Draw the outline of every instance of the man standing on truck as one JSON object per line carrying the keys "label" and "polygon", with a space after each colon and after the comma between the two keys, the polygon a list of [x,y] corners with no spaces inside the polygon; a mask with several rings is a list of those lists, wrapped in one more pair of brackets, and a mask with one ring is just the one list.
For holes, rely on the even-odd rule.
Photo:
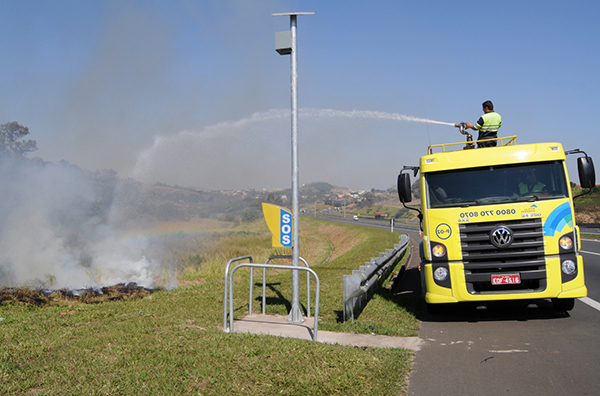
{"label": "man standing on truck", "polygon": [[[466,122],[466,128],[479,131],[478,140],[487,139],[493,139],[497,138],[497,133],[502,124],[502,120],[500,115],[494,111],[494,105],[489,99],[482,104],[484,113],[474,125],[469,122]],[[496,140],[478,143],[478,148],[485,147],[493,147],[497,145],[497,141]]]}

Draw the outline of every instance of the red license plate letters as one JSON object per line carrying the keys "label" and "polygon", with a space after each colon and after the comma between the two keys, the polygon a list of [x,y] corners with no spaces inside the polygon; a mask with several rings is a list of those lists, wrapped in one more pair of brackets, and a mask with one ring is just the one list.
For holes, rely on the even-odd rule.
{"label": "red license plate letters", "polygon": [[505,274],[501,275],[492,275],[491,280],[492,285],[497,285],[516,284],[520,284],[521,282],[520,278],[520,274]]}

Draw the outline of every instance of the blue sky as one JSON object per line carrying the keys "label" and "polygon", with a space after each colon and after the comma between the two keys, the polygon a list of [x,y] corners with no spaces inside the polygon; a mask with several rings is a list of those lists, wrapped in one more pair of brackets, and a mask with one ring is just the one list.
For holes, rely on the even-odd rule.
{"label": "blue sky", "polygon": [[[416,164],[428,145],[463,140],[454,127],[406,120],[410,117],[446,122],[477,121],[483,100],[491,99],[504,120],[500,135],[519,135],[518,142],[558,141],[567,149],[580,148],[597,158],[600,146],[593,109],[599,108],[599,3],[595,1],[420,1],[154,1],[0,0],[0,123],[15,121],[28,127],[39,149],[34,155],[50,161],[65,160],[88,169],[116,169],[122,177],[211,189],[260,188],[288,188],[291,182],[290,95],[290,58],[274,52],[274,32],[289,30],[289,17],[271,17],[272,12],[311,11],[316,14],[298,18],[300,183],[321,181],[356,189],[387,188],[395,184],[396,176],[404,164]],[[571,179],[576,180],[575,159],[569,159]]]}

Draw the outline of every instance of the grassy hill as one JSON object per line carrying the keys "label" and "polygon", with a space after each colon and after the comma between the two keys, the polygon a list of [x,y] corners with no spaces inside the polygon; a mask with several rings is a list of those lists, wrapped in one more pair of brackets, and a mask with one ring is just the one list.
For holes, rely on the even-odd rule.
{"label": "grassy hill", "polygon": [[[406,390],[405,379],[410,370],[411,352],[400,349],[359,348],[264,336],[225,333],[221,330],[223,315],[223,276],[226,260],[250,253],[256,262],[263,262],[269,256],[288,252],[270,247],[271,237],[263,221],[249,222],[238,225],[209,219],[195,219],[196,232],[187,224],[191,236],[172,245],[179,260],[179,287],[172,290],[139,295],[137,299],[117,300],[88,304],[58,295],[52,296],[42,305],[5,300],[0,306],[0,327],[3,333],[0,348],[0,394],[86,394],[157,395],[190,394],[216,395],[231,394],[297,394],[397,395]],[[370,257],[396,243],[398,236],[387,231],[329,222],[304,216],[301,223],[301,255],[306,258],[321,279],[320,330],[345,331],[394,335],[416,335],[419,324],[413,314],[416,302],[409,297],[393,295],[386,287],[380,288],[354,323],[341,323],[342,295],[342,275],[350,273]],[[285,314],[291,297],[290,273],[278,271],[268,275],[267,313]],[[235,317],[247,315],[248,271],[237,271],[234,289]],[[260,280],[255,272],[255,310],[260,308]],[[301,302],[307,300],[301,287]]]}

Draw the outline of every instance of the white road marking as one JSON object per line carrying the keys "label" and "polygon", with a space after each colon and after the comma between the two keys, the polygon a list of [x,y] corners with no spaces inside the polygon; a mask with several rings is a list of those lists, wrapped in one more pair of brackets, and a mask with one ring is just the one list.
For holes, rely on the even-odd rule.
{"label": "white road marking", "polygon": [[582,297],[584,298],[579,298],[579,300],[593,308],[599,311],[600,311],[600,303],[588,297]]}
{"label": "white road marking", "polygon": [[[600,311],[600,303],[588,297],[582,297],[584,298],[579,298],[579,300],[593,308],[599,311]],[[580,253],[584,253],[589,254],[596,255],[600,256],[600,253],[586,251],[580,250]]]}
{"label": "white road marking", "polygon": [[490,350],[487,352],[494,353],[526,353],[530,351],[526,350],[523,350],[514,349],[510,350]]}

